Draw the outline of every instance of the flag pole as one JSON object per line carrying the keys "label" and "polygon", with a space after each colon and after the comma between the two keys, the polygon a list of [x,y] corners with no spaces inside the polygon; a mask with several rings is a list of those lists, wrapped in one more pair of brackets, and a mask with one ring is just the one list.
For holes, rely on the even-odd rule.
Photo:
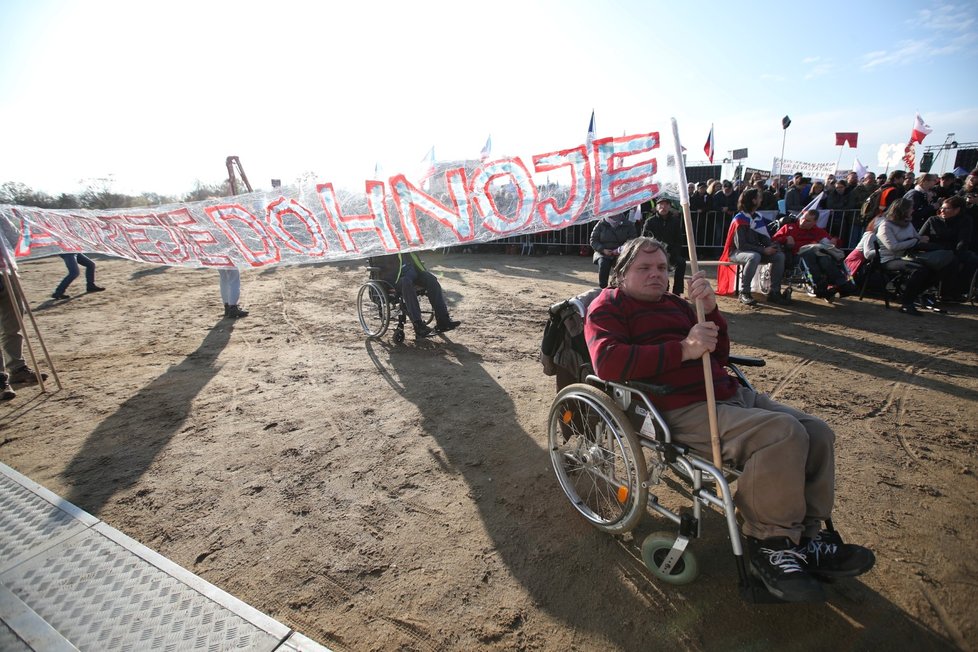
{"label": "flag pole", "polygon": [[[677,121],[673,117],[671,121],[677,160],[677,168],[679,179],[679,191],[685,226],[687,245],[690,261],[691,270],[694,275],[700,270],[696,254],[694,229],[692,223],[686,174],[684,161],[680,162],[682,155],[682,147],[679,137]],[[718,469],[722,469],[722,458],[718,425],[715,394],[712,373],[710,354],[708,350],[702,356],[707,404],[707,410],[709,418],[713,464]],[[697,323],[704,323],[706,319],[702,299],[696,299],[695,304]]]}
{"label": "flag pole", "polygon": [[0,237],[0,258],[2,258],[2,272],[6,280],[6,290],[20,331],[27,346],[29,359],[35,371],[39,388],[42,393],[46,391],[41,371],[37,363],[36,355],[27,331],[23,314],[27,313],[48,366],[59,390],[63,389],[59,376],[44,341],[31,308],[17,276],[17,269],[16,264],[1,235]]}
{"label": "flag pole", "polygon": [[841,161],[841,157],[844,145],[840,145],[839,148],[839,153],[836,164],[835,169],[833,172],[833,177],[837,173],[839,169],[839,165]]}

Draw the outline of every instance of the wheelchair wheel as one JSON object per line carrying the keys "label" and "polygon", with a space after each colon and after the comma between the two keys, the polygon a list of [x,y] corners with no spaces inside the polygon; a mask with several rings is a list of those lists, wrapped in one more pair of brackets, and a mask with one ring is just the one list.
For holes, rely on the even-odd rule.
{"label": "wheelchair wheel", "polygon": [[660,580],[667,583],[677,585],[687,584],[693,581],[698,575],[698,565],[695,557],[687,547],[672,568],[665,573],[660,567],[670,552],[676,540],[676,536],[668,532],[654,532],[645,538],[642,545],[642,557],[646,566],[653,575]]}
{"label": "wheelchair wheel", "polygon": [[362,285],[359,290],[357,300],[358,319],[362,329],[369,339],[376,339],[382,336],[388,329],[391,317],[391,307],[388,298],[388,291],[383,283],[371,280]]}
{"label": "wheelchair wheel", "polygon": [[647,478],[646,461],[630,422],[622,411],[608,396],[592,386],[573,383],[560,391],[551,407],[548,425],[548,437],[551,460],[560,485],[571,502],[584,518],[597,528],[613,534],[627,533],[637,524],[645,510],[648,498],[648,488],[643,485]]}

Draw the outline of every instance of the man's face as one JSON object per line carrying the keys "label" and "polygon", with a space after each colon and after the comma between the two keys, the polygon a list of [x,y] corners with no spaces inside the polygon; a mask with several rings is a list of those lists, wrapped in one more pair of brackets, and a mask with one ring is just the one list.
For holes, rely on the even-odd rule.
{"label": "man's face", "polygon": [[871,174],[867,174],[864,178],[862,183],[867,186],[871,186],[875,185],[875,175]]}
{"label": "man's face", "polygon": [[723,193],[728,196],[733,193],[733,187],[729,185],[725,185],[724,187],[723,185]]}
{"label": "man's face", "polygon": [[653,302],[658,302],[668,288],[669,274],[667,257],[661,248],[653,252],[639,250],[621,281],[621,289],[627,296],[639,300]]}
{"label": "man's face", "polygon": [[664,217],[669,214],[670,210],[670,204],[665,202],[661,202],[656,204],[656,211],[659,216]]}
{"label": "man's face", "polygon": [[848,185],[856,185],[858,182],[858,175],[854,172],[852,172],[847,175],[846,181]]}
{"label": "man's face", "polygon": [[812,215],[806,214],[800,219],[799,223],[799,227],[805,230],[809,230],[815,227],[817,222],[817,215]]}
{"label": "man's face", "polygon": [[920,185],[923,190],[928,191],[932,189],[937,183],[936,179],[928,179],[920,181]]}

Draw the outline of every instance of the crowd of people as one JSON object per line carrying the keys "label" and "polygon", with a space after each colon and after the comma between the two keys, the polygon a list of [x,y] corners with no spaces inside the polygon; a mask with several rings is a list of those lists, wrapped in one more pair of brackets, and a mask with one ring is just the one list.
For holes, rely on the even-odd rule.
{"label": "crowd of people", "polygon": [[[940,175],[895,170],[886,175],[847,173],[844,178],[811,179],[799,172],[782,182],[776,177],[766,179],[757,174],[745,181],[712,180],[689,184],[689,204],[696,242],[724,242],[722,259],[737,263],[740,270],[738,298],[748,306],[758,305],[750,287],[759,265],[770,264],[770,287],[766,300],[776,304],[790,304],[790,293],[781,289],[782,278],[802,262],[815,296],[830,300],[855,293],[857,275],[870,269],[845,257],[851,251],[857,251],[860,264],[876,255],[874,243],[878,243],[883,267],[888,273],[901,274],[901,314],[920,315],[916,307],[923,292],[935,287],[940,292],[934,301],[955,302],[969,298],[978,262],[978,168],[962,178],[950,172]],[[673,291],[681,295],[688,256],[683,219],[669,199],[661,198],[636,210],[602,218],[595,225],[589,238],[600,287],[605,288],[613,265],[626,241],[644,235],[651,236],[667,245],[670,266],[674,271]],[[757,228],[759,211],[779,211],[769,234]],[[821,218],[828,228],[817,226]]]}

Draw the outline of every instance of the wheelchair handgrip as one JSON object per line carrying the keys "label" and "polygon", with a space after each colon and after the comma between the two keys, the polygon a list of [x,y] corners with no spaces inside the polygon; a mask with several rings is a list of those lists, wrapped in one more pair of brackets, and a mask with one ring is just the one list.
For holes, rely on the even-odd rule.
{"label": "wheelchair handgrip", "polygon": [[766,361],[762,358],[736,355],[728,355],[728,362],[747,367],[762,367],[766,365]]}

